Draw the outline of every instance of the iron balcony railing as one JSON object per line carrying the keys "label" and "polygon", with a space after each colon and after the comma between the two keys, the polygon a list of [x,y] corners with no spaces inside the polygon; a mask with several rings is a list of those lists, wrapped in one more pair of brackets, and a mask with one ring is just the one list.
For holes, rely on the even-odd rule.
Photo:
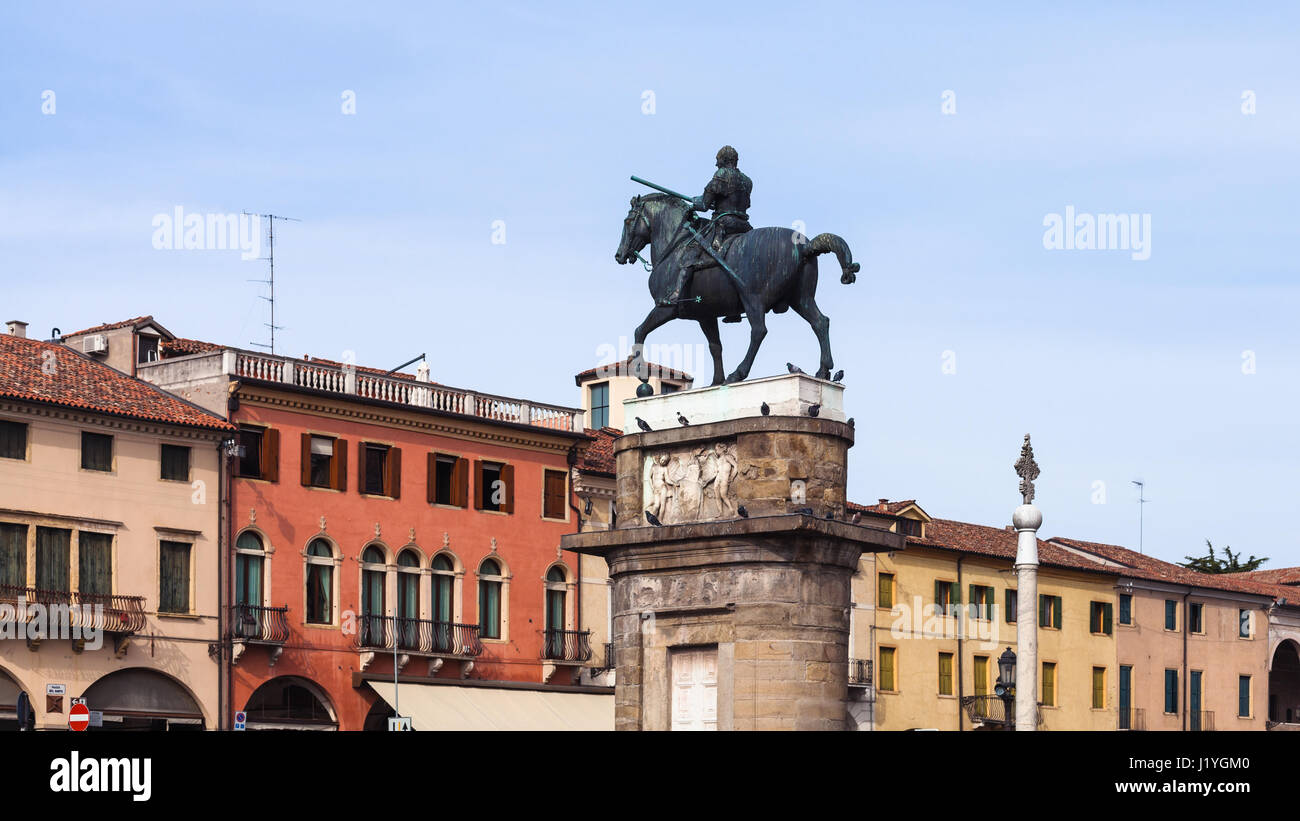
{"label": "iron balcony railing", "polygon": [[1205,711],[1190,711],[1189,716],[1189,731],[1215,731],[1215,725],[1214,711]]}
{"label": "iron balcony railing", "polygon": [[604,664],[603,669],[608,670],[612,670],[616,668],[614,645],[611,641],[604,644]]}
{"label": "iron balcony railing", "polygon": [[[974,695],[962,697],[961,704],[971,722],[978,725],[1000,726],[1007,729],[1013,729],[1015,722],[1014,710],[1015,710],[1014,700],[1010,703],[1011,717],[1007,713],[1007,702],[997,695]],[[1042,703],[1038,703],[1036,707],[1035,723],[1040,729],[1043,725]]]}
{"label": "iron balcony railing", "polygon": [[1145,712],[1145,708],[1131,708],[1125,709],[1121,708],[1119,711],[1119,730],[1146,731]]}
{"label": "iron balcony railing", "polygon": [[478,624],[464,624],[400,617],[361,615],[359,619],[357,641],[358,647],[375,650],[393,650],[395,645],[399,652],[439,656],[476,657],[483,652]]}
{"label": "iron balcony railing", "polygon": [[[53,630],[65,623],[69,626],[124,635],[133,634],[144,629],[146,622],[143,596],[86,593],[38,589],[15,585],[0,585],[0,604],[7,604],[15,608],[15,617],[24,623],[31,615],[21,605],[42,605],[48,629]],[[57,635],[49,635],[45,638],[64,638]],[[63,615],[66,611],[66,623]]]}
{"label": "iron balcony railing", "polygon": [[547,629],[543,631],[543,658],[549,660],[585,662],[592,658],[592,650],[590,644],[591,631],[579,631],[552,629]]}
{"label": "iron balcony railing", "polygon": [[849,686],[864,687],[868,687],[872,685],[873,660],[853,659],[849,659],[849,666],[848,680]]}
{"label": "iron balcony railing", "polygon": [[265,644],[283,644],[288,640],[288,606],[271,607],[247,604],[236,604],[231,606],[231,634],[236,639]]}

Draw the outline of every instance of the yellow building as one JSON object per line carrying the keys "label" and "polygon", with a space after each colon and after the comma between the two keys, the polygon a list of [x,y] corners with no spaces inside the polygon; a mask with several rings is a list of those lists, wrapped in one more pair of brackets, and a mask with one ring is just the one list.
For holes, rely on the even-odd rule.
{"label": "yellow building", "polygon": [[[1006,649],[1017,650],[1015,580],[1016,533],[1008,530],[930,518],[915,502],[882,502],[876,506],[849,506],[862,513],[884,513],[900,517],[896,527],[909,535],[908,546],[902,552],[865,555],[854,583],[853,657],[858,660],[849,710],[859,729],[905,730],[914,729],[963,730],[1002,728],[1003,705],[993,692],[998,679],[998,658]],[[1039,676],[1040,728],[1047,730],[1111,730],[1117,727],[1116,643],[1114,621],[1117,577],[1094,563],[1056,547],[1040,542],[1039,603]]]}

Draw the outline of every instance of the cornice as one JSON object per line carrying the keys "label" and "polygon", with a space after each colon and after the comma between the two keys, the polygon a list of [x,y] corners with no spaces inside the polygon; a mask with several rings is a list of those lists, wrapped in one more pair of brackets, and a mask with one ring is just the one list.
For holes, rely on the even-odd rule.
{"label": "cornice", "polygon": [[148,435],[211,441],[214,445],[235,432],[200,428],[183,425],[134,419],[130,417],[111,415],[91,410],[81,410],[59,406],[0,399],[0,412],[63,422],[76,425],[93,425],[109,429]]}

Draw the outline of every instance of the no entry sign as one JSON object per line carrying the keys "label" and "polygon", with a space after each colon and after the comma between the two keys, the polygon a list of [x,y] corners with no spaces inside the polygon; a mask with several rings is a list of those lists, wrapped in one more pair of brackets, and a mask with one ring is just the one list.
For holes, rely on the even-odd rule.
{"label": "no entry sign", "polygon": [[68,720],[70,728],[75,731],[84,731],[90,723],[90,712],[85,703],[80,703],[72,706],[69,712],[69,716]]}

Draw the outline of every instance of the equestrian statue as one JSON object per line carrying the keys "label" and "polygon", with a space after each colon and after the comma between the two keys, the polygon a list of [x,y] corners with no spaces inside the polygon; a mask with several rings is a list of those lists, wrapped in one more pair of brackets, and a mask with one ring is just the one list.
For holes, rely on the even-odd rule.
{"label": "equestrian statue", "polygon": [[[822,233],[810,240],[797,230],[777,227],[751,228],[748,217],[752,180],[738,169],[738,154],[730,145],[717,152],[717,170],[700,197],[689,197],[635,176],[630,178],[661,193],[633,196],[614,259],[621,265],[640,260],[650,272],[648,285],[656,305],[634,332],[632,371],[643,381],[637,395],[650,395],[643,345],[649,333],[672,319],[697,320],[707,340],[714,367],[712,386],[746,380],[766,332],[765,313],[783,313],[792,308],[812,326],[821,348],[817,378],[829,379],[834,366],[829,339],[829,320],[818,308],[815,297],[818,275],[817,256],[832,252],[840,263],[842,284],[853,284],[859,269],[846,242],[836,234]],[[750,343],[743,361],[725,378],[718,321],[739,322],[743,313],[750,326]],[[648,264],[639,253],[649,244],[652,258]],[[712,211],[712,219],[697,217],[697,211]]]}

